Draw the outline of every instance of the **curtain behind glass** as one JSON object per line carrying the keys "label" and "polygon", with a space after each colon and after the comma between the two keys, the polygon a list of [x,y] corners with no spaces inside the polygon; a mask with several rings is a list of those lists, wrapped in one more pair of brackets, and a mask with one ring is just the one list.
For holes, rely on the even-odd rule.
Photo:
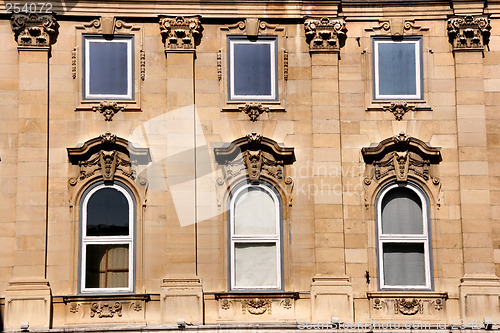
{"label": "curtain behind glass", "polygon": [[415,192],[406,188],[399,188],[399,187],[390,190],[384,197],[382,201],[382,234],[423,234],[423,225],[422,204],[420,199]]}
{"label": "curtain behind glass", "polygon": [[236,199],[234,213],[235,235],[276,235],[276,221],[275,202],[268,192],[258,187],[250,187],[240,193]]}
{"label": "curtain behind glass", "polygon": [[124,288],[128,287],[129,255],[129,245],[124,244],[110,245],[95,245],[87,245],[86,258],[86,279],[85,288]]}
{"label": "curtain behind glass", "polygon": [[253,243],[239,244],[237,243],[234,250],[235,276],[236,287],[248,287],[277,286],[277,280],[276,243],[271,243],[266,244],[260,243]]}

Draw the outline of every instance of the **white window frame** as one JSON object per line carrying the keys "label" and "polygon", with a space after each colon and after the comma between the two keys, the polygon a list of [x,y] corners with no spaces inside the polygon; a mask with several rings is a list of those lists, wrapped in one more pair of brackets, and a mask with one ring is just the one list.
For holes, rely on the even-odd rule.
{"label": "white window frame", "polygon": [[[268,186],[260,182],[258,183],[249,183],[239,187],[231,197],[229,206],[230,224],[230,259],[229,263],[230,279],[230,286],[231,290],[282,290],[282,281],[281,240],[281,221],[282,217],[281,206],[281,201],[276,193]],[[271,196],[275,204],[275,209],[276,233],[273,235],[247,235],[241,236],[235,235],[235,205],[240,193],[250,188],[255,188],[257,187],[262,189]],[[258,286],[237,286],[236,283],[235,244],[248,244],[250,243],[269,244],[274,244],[276,247],[276,285]]]}
{"label": "white window frame", "polygon": [[[422,74],[423,70],[422,63],[422,37],[418,36],[413,36],[411,37],[405,37],[401,40],[395,40],[389,37],[373,37],[373,55],[374,91],[374,100],[381,100],[395,99],[399,100],[403,99],[412,100],[423,100],[423,95],[422,91],[423,83]],[[379,57],[378,46],[381,44],[396,44],[394,43],[407,44],[415,44],[415,54],[416,94],[412,95],[381,95],[379,89]]]}
{"label": "white window frame", "polygon": [[[251,42],[246,36],[228,36],[229,52],[229,101],[278,101],[278,94],[277,90],[278,86],[277,73],[277,36],[262,36]],[[235,74],[234,65],[234,44],[248,44],[252,45],[257,44],[267,44],[271,45],[270,50],[270,60],[271,68],[270,72],[271,80],[271,95],[238,95],[234,94],[234,72]]]}
{"label": "white window frame", "polygon": [[[430,251],[429,218],[429,206],[428,199],[423,190],[413,183],[409,182],[404,184],[397,183],[393,183],[382,189],[378,196],[376,203],[377,230],[379,275],[379,281],[380,289],[416,290],[431,290],[432,286],[432,278],[431,273],[432,269]],[[383,199],[388,192],[397,187],[403,187],[412,191],[419,196],[422,206],[422,212],[423,234],[382,234],[382,203]],[[383,247],[387,243],[410,243],[423,244],[424,246],[425,285],[389,285],[385,284],[384,270]]]}
{"label": "white window frame", "polygon": [[[103,35],[83,35],[84,45],[84,74],[83,97],[84,100],[133,100],[134,75],[133,77],[134,67],[133,63],[134,59],[134,35],[117,35],[110,39],[105,39]],[[125,43],[127,46],[127,94],[123,95],[101,94],[90,94],[90,65],[91,61],[90,56],[90,42],[107,43]]]}
{"label": "white window frame", "polygon": [[[122,186],[115,184],[109,185],[103,183],[92,188],[86,193],[81,205],[81,251],[81,256],[80,289],[81,293],[110,293],[133,292],[134,288],[134,240],[135,202],[129,192]],[[86,253],[87,245],[129,245],[129,261],[128,284],[128,288],[86,288]],[[129,236],[87,236],[87,209],[88,203],[93,194],[104,188],[112,188],[118,191],[125,196],[129,206]]]}

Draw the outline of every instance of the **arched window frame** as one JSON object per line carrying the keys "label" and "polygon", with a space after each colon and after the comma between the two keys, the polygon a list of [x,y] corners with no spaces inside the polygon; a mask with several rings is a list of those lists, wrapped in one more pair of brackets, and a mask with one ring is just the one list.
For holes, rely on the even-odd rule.
{"label": "arched window frame", "polygon": [[[106,184],[102,180],[89,186],[83,194],[80,203],[80,254],[79,258],[80,262],[79,277],[79,292],[83,294],[92,293],[130,293],[135,291],[135,244],[136,222],[136,200],[130,189],[123,182],[115,181],[111,184]],[[129,246],[128,261],[129,266],[128,277],[128,288],[86,288],[86,255],[87,245],[93,245],[95,244],[99,245],[120,244],[126,244]],[[129,211],[129,235],[125,236],[87,236],[87,206],[90,199],[96,192],[105,188],[112,188],[124,195],[128,203]]]}
{"label": "arched window frame", "polygon": [[[384,290],[433,290],[433,283],[432,250],[431,242],[430,225],[430,203],[427,195],[421,187],[415,183],[409,181],[407,182],[391,182],[381,189],[376,199],[375,206],[376,210],[377,240],[377,255],[379,283],[379,289]],[[424,244],[425,285],[389,285],[385,284],[383,251],[383,243],[420,243]],[[423,234],[382,234],[382,202],[386,194],[396,187],[402,187],[412,191],[418,196],[421,201],[422,207],[422,212]]]}
{"label": "arched window frame", "polygon": [[[273,290],[271,291],[283,290],[283,284],[282,237],[282,222],[283,218],[282,207],[282,201],[279,194],[273,186],[266,182],[262,181],[246,181],[239,184],[234,191],[229,197],[229,239],[229,288],[233,291],[256,290]],[[276,243],[276,278],[277,284],[274,286],[236,286],[236,272],[234,259],[235,257],[235,243]],[[239,236],[235,235],[235,220],[234,216],[235,206],[238,197],[244,190],[253,187],[257,187],[262,189],[268,193],[272,198],[275,204],[275,208],[276,234],[272,235],[251,235]]]}

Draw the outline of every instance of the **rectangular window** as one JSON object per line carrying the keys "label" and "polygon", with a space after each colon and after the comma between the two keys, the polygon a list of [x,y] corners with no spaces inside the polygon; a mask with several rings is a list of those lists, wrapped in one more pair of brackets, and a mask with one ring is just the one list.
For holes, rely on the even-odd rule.
{"label": "rectangular window", "polygon": [[115,36],[108,38],[101,35],[84,35],[83,38],[84,57],[83,98],[89,100],[132,100],[134,91],[133,84],[133,36]]}
{"label": "rectangular window", "polygon": [[422,37],[405,37],[402,39],[398,39],[387,37],[374,37],[373,42],[374,99],[423,99],[422,66]]}
{"label": "rectangular window", "polygon": [[266,101],[276,101],[278,97],[277,88],[278,90],[277,77],[277,37],[259,37],[255,39],[251,39],[245,36],[229,36],[228,41],[229,77],[228,85],[229,97],[229,101],[247,101],[251,100]]}

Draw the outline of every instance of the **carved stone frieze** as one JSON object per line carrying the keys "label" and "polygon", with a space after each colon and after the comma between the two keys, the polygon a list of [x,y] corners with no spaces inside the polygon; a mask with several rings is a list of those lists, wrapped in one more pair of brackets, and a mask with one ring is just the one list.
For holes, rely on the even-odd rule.
{"label": "carved stone frieze", "polygon": [[118,106],[117,102],[103,101],[99,104],[99,106],[92,107],[93,112],[100,112],[104,117],[106,122],[107,121],[112,121],[113,116],[120,111],[124,112],[124,107],[122,107]]}
{"label": "carved stone frieze", "polygon": [[375,318],[382,318],[406,316],[414,316],[418,317],[427,316],[440,317],[445,316],[444,305],[448,296],[446,293],[423,292],[410,293],[406,294],[398,292],[372,292],[367,295],[371,305],[372,315]]}
{"label": "carved stone frieze", "polygon": [[11,19],[11,27],[14,33],[16,42],[17,42],[19,47],[48,47],[56,41],[59,25],[55,18],[54,14],[45,14],[31,13],[29,14],[21,13],[12,14]]}
{"label": "carved stone frieze", "polygon": [[304,26],[306,38],[309,45],[310,52],[327,51],[334,51],[338,52],[340,50],[341,44],[345,40],[347,31],[344,20],[336,18],[321,17],[323,18],[306,18]]}
{"label": "carved stone frieze", "polygon": [[258,120],[259,116],[265,112],[269,112],[269,108],[268,107],[264,107],[261,103],[248,103],[243,106],[239,107],[239,111],[244,113],[248,115],[251,121],[254,122]]}
{"label": "carved stone frieze", "polygon": [[113,303],[107,302],[95,302],[91,304],[90,309],[91,310],[90,315],[91,318],[97,317],[100,318],[113,318],[115,314],[119,317],[123,316],[122,315],[122,306],[121,302],[117,301]]}
{"label": "carved stone frieze", "polygon": [[465,15],[467,16],[454,17],[449,19],[447,29],[450,42],[453,46],[454,50],[467,50],[476,49],[481,50],[488,44],[489,40],[491,27],[489,18],[486,16],[479,16]]}
{"label": "carved stone frieze", "polygon": [[245,314],[247,312],[253,315],[261,315],[267,312],[268,316],[272,314],[272,301],[269,299],[260,299],[257,298],[253,299],[249,299],[243,300],[241,301],[242,307],[242,314]]}
{"label": "carved stone frieze", "polygon": [[[70,179],[69,184],[74,187],[79,182],[94,177],[99,176],[106,182],[113,182],[116,175],[119,174],[132,180],[136,180],[136,173],[132,166],[137,165],[143,165],[148,164],[151,160],[148,148],[136,148],[128,141],[108,132],[107,133],[88,141],[81,147],[67,149],[70,162],[79,166],[80,170],[78,176]],[[146,186],[146,180],[139,179],[139,183]]]}
{"label": "carved stone frieze", "polygon": [[415,106],[411,105],[409,105],[405,102],[393,102],[389,105],[383,107],[384,112],[385,111],[391,112],[394,116],[397,121],[401,121],[406,113],[410,111],[415,111]]}
{"label": "carved stone frieze", "polygon": [[194,51],[196,46],[200,42],[202,27],[200,23],[200,16],[184,17],[178,16],[176,17],[160,17],[160,31],[163,38],[166,52],[173,51]]}

